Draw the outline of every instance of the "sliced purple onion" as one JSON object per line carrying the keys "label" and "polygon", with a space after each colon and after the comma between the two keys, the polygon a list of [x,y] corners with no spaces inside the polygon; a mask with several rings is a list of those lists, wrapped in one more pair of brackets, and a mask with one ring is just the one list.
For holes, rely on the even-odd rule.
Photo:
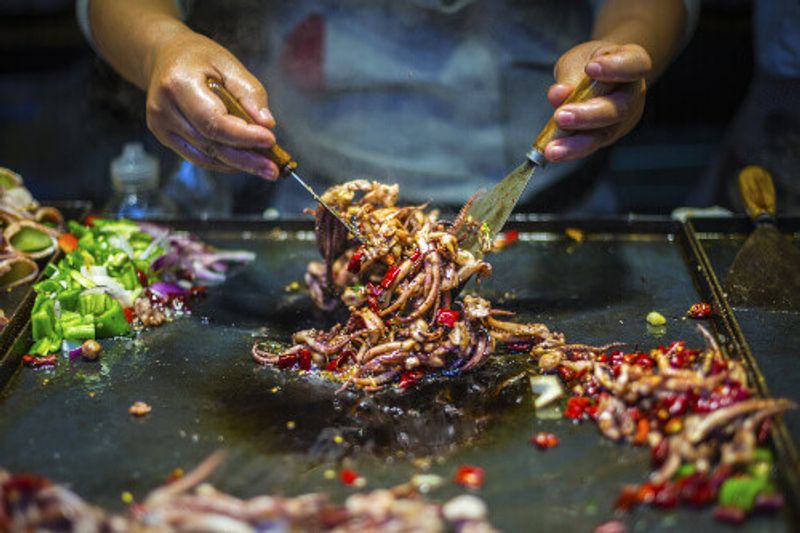
{"label": "sliced purple onion", "polygon": [[82,346],[78,346],[78,347],[73,349],[68,352],[69,359],[71,362],[74,361],[82,356]]}
{"label": "sliced purple onion", "polygon": [[156,282],[149,285],[149,290],[154,293],[162,299],[170,300],[176,297],[185,297],[189,295],[188,291],[176,283],[160,282]]}

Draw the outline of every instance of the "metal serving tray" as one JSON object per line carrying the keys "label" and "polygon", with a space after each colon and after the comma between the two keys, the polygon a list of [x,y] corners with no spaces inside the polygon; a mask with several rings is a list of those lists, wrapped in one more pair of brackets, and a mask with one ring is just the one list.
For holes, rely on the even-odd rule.
{"label": "metal serving tray", "polygon": [[[177,224],[222,247],[253,249],[258,259],[194,306],[194,314],[130,339],[107,341],[99,363],[61,362],[55,372],[20,370],[0,391],[0,464],[7,469],[34,471],[66,483],[90,501],[121,510],[120,493],[130,491],[139,499],[177,467],[190,468],[215,449],[227,448],[229,460],[210,480],[219,488],[240,495],[326,491],[338,499],[352,491],[323,474],[344,464],[368,478],[368,488],[386,487],[405,481],[419,469],[419,459],[430,458],[430,471],[450,480],[460,464],[485,467],[486,481],[479,493],[489,504],[492,522],[505,531],[588,531],[614,517],[613,505],[622,484],[642,482],[649,471],[649,451],[609,442],[589,423],[536,419],[519,356],[500,360],[471,374],[428,382],[402,393],[391,390],[370,396],[334,395],[332,386],[254,364],[248,355],[255,334],[286,341],[296,328],[329,325],[333,319],[313,310],[305,293],[285,290],[292,281],[301,281],[306,263],[318,255],[309,223],[207,222]],[[662,218],[588,219],[520,218],[510,224],[520,231],[520,242],[491,258],[495,274],[477,289],[497,305],[517,312],[519,320],[544,322],[573,341],[599,344],[622,340],[647,348],[681,338],[698,347],[703,344],[693,321],[681,319],[690,305],[704,299],[719,304],[720,290],[698,250],[700,245],[685,226]],[[703,530],[726,531],[728,527],[713,520],[710,510],[640,508],[624,518],[633,531]],[[797,509],[796,471],[781,468],[790,504],[779,516],[751,518],[742,531],[783,531],[792,529],[791,510]],[[741,342],[730,333],[737,327],[734,314],[722,313],[707,322],[731,356],[743,356]],[[530,435],[549,430],[562,438],[560,447],[541,453],[529,444]],[[667,335],[656,339],[643,318],[653,309],[668,317]],[[29,342],[27,329],[6,355],[6,364],[17,365]],[[129,405],[139,399],[154,406],[151,415],[137,420],[126,413]],[[441,501],[464,490],[450,482],[430,496]],[[576,243],[563,235],[568,226],[584,230],[585,242]],[[775,447],[781,462],[793,452],[793,443],[782,441]]]}

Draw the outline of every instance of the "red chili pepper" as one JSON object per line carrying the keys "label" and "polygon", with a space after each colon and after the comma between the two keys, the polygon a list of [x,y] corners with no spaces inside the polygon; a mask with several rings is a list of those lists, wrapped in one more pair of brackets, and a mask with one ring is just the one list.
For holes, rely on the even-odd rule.
{"label": "red chili pepper", "polygon": [[634,443],[638,445],[642,445],[646,443],[650,430],[650,426],[649,422],[647,418],[642,418],[638,420],[634,439]]}
{"label": "red chili pepper", "polygon": [[436,323],[443,326],[452,328],[455,324],[459,317],[459,312],[454,310],[444,308],[439,310],[436,317]]}
{"label": "red chili pepper", "polygon": [[644,483],[638,487],[636,491],[636,498],[639,503],[649,504],[654,500],[657,493],[660,487],[651,483]]}
{"label": "red chili pepper", "polygon": [[424,377],[424,371],[417,369],[419,370],[413,370],[408,372],[402,373],[398,385],[399,388],[405,389],[413,385],[419,381]]}
{"label": "red chili pepper", "polygon": [[533,343],[521,342],[506,343],[506,347],[510,352],[517,353],[521,353],[528,352],[532,349]]}
{"label": "red chili pepper", "polygon": [[702,302],[692,305],[688,311],[688,317],[695,319],[705,319],[711,316],[712,312],[712,308],[710,304]]}
{"label": "red chili pepper", "polygon": [[310,350],[304,348],[299,350],[298,355],[298,360],[299,366],[301,370],[307,371],[311,369],[311,359],[312,355]]}
{"label": "red chili pepper", "polygon": [[84,225],[89,226],[91,226],[90,227],[94,225],[95,220],[99,219],[100,217],[96,215],[88,215],[84,220]]}
{"label": "red chili pepper", "polygon": [[576,376],[575,371],[567,367],[561,366],[557,371],[562,381],[567,382],[574,380]]}
{"label": "red chili pepper", "polygon": [[510,245],[518,241],[519,237],[519,230],[509,230],[504,233],[504,240],[506,245]]}
{"label": "red chili pepper", "polygon": [[337,357],[333,359],[327,364],[326,369],[328,371],[335,371],[339,369],[343,363],[347,361],[353,354],[350,350],[346,350]]}
{"label": "red chili pepper", "polygon": [[615,504],[615,508],[620,511],[629,511],[635,507],[638,503],[638,488],[634,486],[625,486],[620,492],[617,500]]}
{"label": "red chili pepper", "polygon": [[29,367],[36,368],[44,366],[55,366],[57,363],[57,359],[56,355],[40,356],[36,356],[29,354],[25,354],[22,359],[24,365]]}
{"label": "red chili pepper", "polygon": [[400,270],[396,265],[392,265],[386,272],[379,286],[383,289],[388,289],[392,284],[399,274]]}
{"label": "red chili pepper", "polygon": [[195,297],[201,297],[207,295],[207,286],[203,285],[193,285],[189,290],[190,296]]}
{"label": "red chili pepper", "polygon": [[354,484],[360,477],[355,471],[349,469],[345,469],[340,472],[340,481],[345,485],[350,486]]}
{"label": "red chili pepper", "polygon": [[591,404],[591,400],[585,397],[575,396],[568,399],[566,408],[564,412],[564,416],[571,419],[579,419],[584,415]]}
{"label": "red chili pepper", "polygon": [[69,253],[77,249],[78,245],[78,239],[74,234],[70,233],[66,233],[59,236],[58,241],[59,248],[65,253]]}
{"label": "red chili pepper", "polygon": [[123,309],[123,312],[126,320],[129,324],[133,322],[136,317],[135,312],[133,308],[128,307]]}
{"label": "red chili pepper", "polygon": [[414,253],[411,255],[410,260],[413,262],[418,260],[421,256],[421,251],[418,249],[416,249]]}
{"label": "red chili pepper", "polygon": [[472,489],[477,489],[481,487],[484,481],[485,473],[484,469],[476,466],[464,465],[459,467],[455,475],[454,480],[456,483],[464,487]]}
{"label": "red chili pepper", "polygon": [[368,297],[367,302],[368,305],[371,310],[376,313],[376,314],[380,312],[380,309],[375,298],[373,297]]}
{"label": "red chili pepper", "polygon": [[544,450],[553,448],[559,445],[560,441],[557,436],[551,433],[540,432],[533,436],[530,440],[531,444],[535,445],[540,449]]}
{"label": "red chili pepper", "polygon": [[297,361],[297,356],[292,354],[287,355],[279,356],[277,363],[278,368],[283,369],[289,368],[294,366]]}
{"label": "red chili pepper", "polygon": [[352,273],[356,274],[360,271],[364,260],[363,255],[364,255],[364,251],[363,247],[359,247],[354,253],[348,261],[347,270]]}

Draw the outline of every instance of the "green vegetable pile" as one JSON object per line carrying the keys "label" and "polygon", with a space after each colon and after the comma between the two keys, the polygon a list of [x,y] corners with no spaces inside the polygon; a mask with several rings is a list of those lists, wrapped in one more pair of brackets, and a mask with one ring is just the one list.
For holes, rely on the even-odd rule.
{"label": "green vegetable pile", "polygon": [[156,279],[156,275],[151,269],[152,260],[165,253],[152,236],[142,231],[136,223],[128,220],[93,219],[91,227],[69,221],[69,231],[77,240],[77,246],[66,254],[56,265],[49,264],[44,271],[45,279],[34,286],[37,295],[32,312],[33,345],[28,353],[37,356],[44,356],[60,351],[64,340],[73,341],[128,335],[131,331],[129,320],[133,315],[130,308],[144,290],[140,276],[150,281]]}

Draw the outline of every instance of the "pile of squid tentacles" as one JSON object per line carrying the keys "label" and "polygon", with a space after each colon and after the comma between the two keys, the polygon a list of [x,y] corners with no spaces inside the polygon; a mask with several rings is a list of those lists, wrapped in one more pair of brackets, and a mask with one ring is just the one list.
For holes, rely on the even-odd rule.
{"label": "pile of squid tentacles", "polygon": [[475,235],[486,251],[492,245],[485,231],[467,217],[469,202],[452,222],[439,219],[437,211],[422,206],[396,206],[398,186],[362,180],[356,180],[331,188],[322,197],[327,203],[357,225],[367,242],[361,244],[349,238],[347,231],[328,211],[320,208],[315,212],[317,241],[324,261],[309,263],[306,279],[313,300],[321,308],[331,310],[340,299],[349,309],[349,320],[328,330],[308,329],[293,334],[293,345],[285,351],[277,351],[267,342],[256,342],[251,353],[256,362],[287,368],[318,369],[343,382],[342,390],[351,385],[367,390],[377,390],[394,382],[409,383],[429,371],[444,370],[457,373],[483,365],[499,344],[554,347],[564,345],[563,335],[550,331],[544,324],[511,322],[499,318],[513,313],[493,308],[487,299],[469,295],[459,298],[459,291],[473,276],[479,280],[491,275],[491,265],[460,246],[465,236]]}

